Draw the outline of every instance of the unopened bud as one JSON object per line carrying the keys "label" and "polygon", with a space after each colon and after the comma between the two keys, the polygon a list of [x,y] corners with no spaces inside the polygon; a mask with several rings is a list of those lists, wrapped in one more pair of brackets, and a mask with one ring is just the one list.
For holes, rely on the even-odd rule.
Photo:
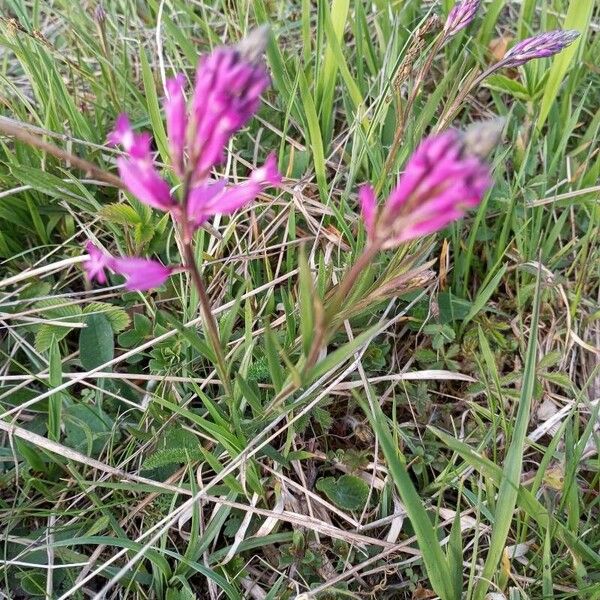
{"label": "unopened bud", "polygon": [[94,18],[99,24],[103,24],[106,19],[106,13],[102,5],[103,4],[98,4],[95,9],[94,12]]}
{"label": "unopened bud", "polygon": [[479,157],[483,159],[489,155],[497,145],[501,139],[507,120],[505,117],[497,117],[492,119],[477,122],[472,124],[462,132],[462,143],[466,154]]}
{"label": "unopened bud", "polygon": [[244,39],[243,39],[238,43],[236,47],[241,56],[248,61],[252,63],[257,63],[263,56],[266,46],[270,29],[268,25],[262,25],[252,30]]}

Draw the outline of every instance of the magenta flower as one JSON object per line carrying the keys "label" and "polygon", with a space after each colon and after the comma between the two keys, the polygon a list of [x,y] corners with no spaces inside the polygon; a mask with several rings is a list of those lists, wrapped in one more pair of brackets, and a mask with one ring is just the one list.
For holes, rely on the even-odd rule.
{"label": "magenta flower", "polygon": [[579,32],[575,30],[555,30],[550,32],[542,33],[526,39],[518,43],[509,50],[497,65],[504,67],[516,67],[522,65],[531,60],[552,56],[558,53],[571,44],[580,36]]}
{"label": "magenta flower", "polygon": [[171,160],[174,169],[178,176],[183,176],[183,167],[185,141],[187,126],[186,102],[184,93],[185,81],[185,76],[179,73],[177,76],[166,81],[167,96],[165,100],[164,105]]}
{"label": "magenta flower", "polygon": [[84,267],[88,280],[91,281],[97,280],[101,284],[106,284],[107,279],[106,278],[105,270],[109,265],[111,257],[102,250],[94,245],[92,242],[88,242],[85,247],[86,252],[89,254],[89,258],[84,262]]}
{"label": "magenta flower", "polygon": [[194,163],[195,181],[201,181],[207,177],[212,167],[222,162],[224,158],[224,150],[230,138],[242,127],[258,109],[260,96],[270,83],[264,64],[255,58],[256,51],[249,57],[248,47],[244,47],[220,48],[201,60],[196,72],[196,81],[191,106],[188,134],[190,160]]}
{"label": "magenta flower", "polygon": [[168,184],[160,176],[155,168],[150,148],[151,138],[148,133],[137,134],[133,132],[127,116],[123,114],[118,117],[114,130],[109,135],[108,140],[112,145],[121,144],[128,156],[120,156],[117,161],[120,177],[129,191],[142,202],[160,210],[167,211],[176,205],[171,195]]}
{"label": "magenta flower", "polygon": [[144,291],[156,287],[160,287],[172,273],[174,269],[166,267],[157,261],[136,257],[130,257],[118,258],[114,257],[95,246],[92,242],[87,242],[85,251],[90,255],[83,265],[87,276],[90,281],[96,280],[103,285],[107,282],[105,268],[126,278],[125,288],[132,291]]}
{"label": "magenta flower", "polygon": [[111,261],[110,268],[116,273],[125,277],[126,281],[125,288],[131,291],[145,291],[162,285],[172,273],[173,269],[165,266],[157,261],[136,257],[127,257],[123,258],[115,258]]}
{"label": "magenta flower", "polygon": [[450,38],[469,25],[475,17],[480,5],[480,0],[460,0],[454,4],[448,15],[444,28],[444,35],[446,39]]}
{"label": "magenta flower", "polygon": [[462,217],[468,209],[478,205],[491,183],[489,168],[480,158],[467,152],[459,132],[452,130],[441,134],[428,137],[417,148],[409,160],[396,188],[392,191],[381,211],[377,211],[375,195],[370,185],[363,186],[358,194],[369,239],[386,249],[442,229],[453,221]]}
{"label": "magenta flower", "polygon": [[281,182],[281,175],[278,170],[275,156],[271,153],[263,166],[253,171],[247,181],[230,187],[226,187],[226,181],[210,182],[200,184],[192,189],[188,201],[188,220],[195,229],[201,226],[208,218],[217,214],[231,214],[257,197],[267,187],[274,186]]}

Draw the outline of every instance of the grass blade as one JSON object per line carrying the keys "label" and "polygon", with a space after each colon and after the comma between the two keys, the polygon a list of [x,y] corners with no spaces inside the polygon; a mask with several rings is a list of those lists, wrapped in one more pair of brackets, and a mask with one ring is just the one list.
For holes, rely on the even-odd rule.
{"label": "grass blade", "polygon": [[407,471],[405,459],[401,453],[387,424],[386,417],[377,402],[372,402],[370,407],[362,406],[377,435],[390,472],[415,532],[429,579],[434,590],[443,600],[458,599],[454,589],[447,559],[440,545],[436,531]]}

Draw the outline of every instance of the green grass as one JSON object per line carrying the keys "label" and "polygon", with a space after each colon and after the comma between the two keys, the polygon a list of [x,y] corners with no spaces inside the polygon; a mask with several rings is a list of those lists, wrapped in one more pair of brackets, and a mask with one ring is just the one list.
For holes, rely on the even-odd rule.
{"label": "green grass", "polygon": [[214,221],[221,237],[200,231],[195,244],[224,341],[233,391],[226,395],[198,314],[198,296],[185,274],[176,275],[158,292],[143,294],[86,284],[78,259],[87,239],[97,239],[116,254],[143,253],[173,264],[181,261],[170,219],[47,153],[4,135],[0,139],[0,589],[9,598],[207,598],[426,598],[483,600],[489,591],[511,599],[600,598],[600,468],[598,448],[600,380],[600,210],[598,206],[600,102],[598,8],[590,0],[486,1],[474,25],[441,50],[408,118],[402,144],[391,170],[394,175],[458,94],[464,80],[489,63],[491,41],[566,26],[584,31],[580,43],[561,55],[489,79],[469,97],[454,121],[458,127],[496,114],[509,117],[504,141],[493,153],[494,186],[477,211],[436,236],[379,255],[341,308],[338,330],[314,366],[302,368],[335,286],[366,244],[356,205],[356,187],[365,180],[381,186],[380,200],[396,182],[383,171],[396,126],[397,102],[405,102],[411,79],[404,81],[400,100],[392,84],[418,28],[434,11],[443,16],[453,2],[373,1],[138,2],[106,0],[106,21],[95,21],[91,2],[5,0],[0,21],[1,116],[27,123],[33,133],[113,173],[116,153],[104,143],[118,113],[128,111],[136,127],[152,130],[161,162],[169,158],[161,108],[163,78],[181,70],[192,80],[197,56],[224,42],[238,41],[256,22],[272,24],[267,58],[273,84],[257,117],[234,140],[225,170],[233,180],[277,150],[286,185],[233,217]]}

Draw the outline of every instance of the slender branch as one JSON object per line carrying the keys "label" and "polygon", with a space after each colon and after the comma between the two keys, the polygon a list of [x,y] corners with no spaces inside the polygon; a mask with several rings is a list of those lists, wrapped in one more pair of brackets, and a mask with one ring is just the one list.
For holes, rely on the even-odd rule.
{"label": "slender branch", "polygon": [[229,398],[233,399],[233,391],[217,323],[213,313],[211,303],[202,277],[197,265],[192,244],[193,232],[188,219],[188,201],[191,188],[192,170],[186,174],[183,186],[183,196],[180,220],[180,227],[182,239],[184,263],[191,276],[192,282],[198,293],[200,310],[208,338],[215,354],[217,371]]}
{"label": "slender branch", "polygon": [[418,73],[404,109],[402,112],[403,116],[399,120],[394,135],[393,141],[388,154],[377,189],[379,191],[382,184],[389,173],[395,159],[406,128],[406,124],[413,105],[419,93],[422,84],[433,63],[435,57],[446,39],[443,33],[437,38],[425,62]]}
{"label": "slender branch", "polygon": [[41,137],[30,132],[25,129],[25,125],[11,119],[0,117],[0,132],[15,138],[23,142],[40,149],[62,160],[71,164],[86,173],[115,187],[125,189],[124,185],[120,178],[105,171],[93,163],[78,157],[51,143],[46,141]]}
{"label": "slender branch", "polygon": [[500,61],[499,63],[493,64],[477,76],[469,83],[467,83],[449,108],[442,116],[435,129],[436,133],[447,127],[450,122],[460,108],[461,105],[475,87],[479,85],[484,79],[503,66]]}
{"label": "slender branch", "polygon": [[362,271],[368,266],[379,251],[382,245],[378,242],[369,242],[360,256],[351,268],[345,275],[335,290],[325,314],[325,322],[328,326],[335,315],[339,311],[342,304],[347,301],[347,297]]}

